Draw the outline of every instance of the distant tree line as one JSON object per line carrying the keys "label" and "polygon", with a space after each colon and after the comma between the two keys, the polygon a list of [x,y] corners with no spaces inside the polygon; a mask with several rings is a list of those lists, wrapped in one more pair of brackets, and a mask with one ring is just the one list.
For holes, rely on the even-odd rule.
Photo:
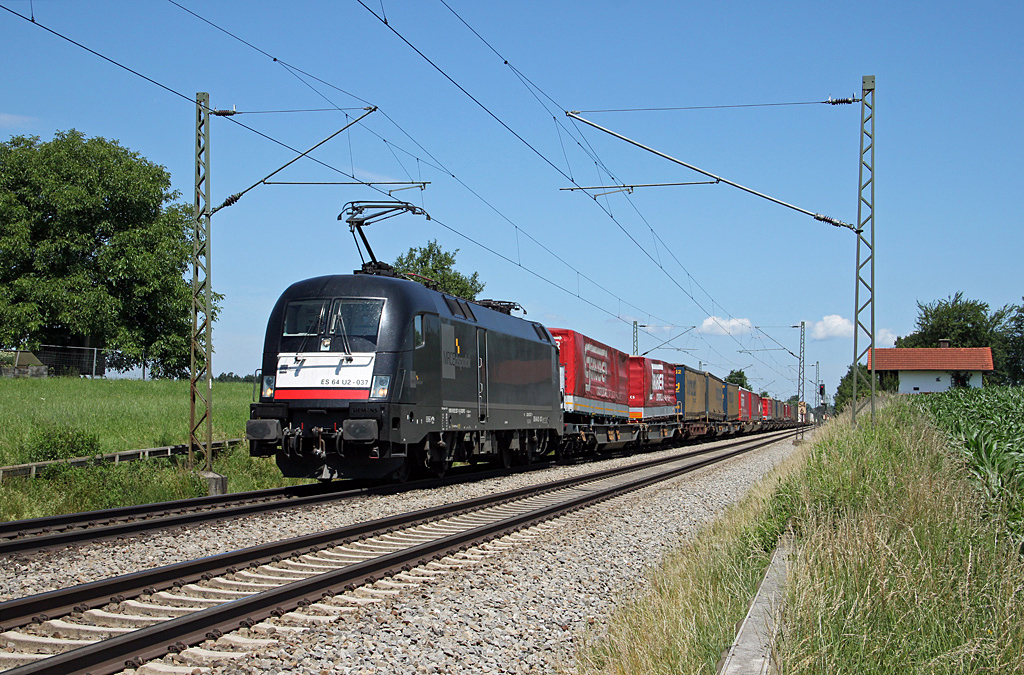
{"label": "distant tree line", "polygon": [[237,375],[233,372],[223,373],[223,372],[215,377],[214,381],[218,382],[231,383],[241,382],[250,383],[255,383],[255,374],[241,375]]}

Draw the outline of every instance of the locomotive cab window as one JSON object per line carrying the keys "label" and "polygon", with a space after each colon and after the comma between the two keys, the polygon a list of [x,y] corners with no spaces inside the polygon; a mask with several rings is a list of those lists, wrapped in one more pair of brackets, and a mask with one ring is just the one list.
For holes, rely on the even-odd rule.
{"label": "locomotive cab window", "polygon": [[332,300],[324,298],[289,302],[285,309],[281,345],[282,351],[302,352],[306,351],[353,352],[375,352],[384,300],[364,298],[337,298]]}
{"label": "locomotive cab window", "polygon": [[328,323],[326,338],[330,338],[330,351],[359,352],[372,352],[376,351],[380,322],[384,301],[377,299],[368,299],[338,298],[333,301]]}
{"label": "locomotive cab window", "polygon": [[319,335],[326,302],[325,299],[290,301],[285,308],[283,332],[283,337],[307,337]]}
{"label": "locomotive cab window", "polygon": [[424,346],[426,339],[423,326],[423,315],[419,314],[414,317],[413,322],[413,348],[417,349]]}

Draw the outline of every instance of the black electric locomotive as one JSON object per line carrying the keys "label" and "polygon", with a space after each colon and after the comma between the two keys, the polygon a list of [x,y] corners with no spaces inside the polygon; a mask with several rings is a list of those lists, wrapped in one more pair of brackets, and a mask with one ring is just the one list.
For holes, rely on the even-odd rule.
{"label": "black electric locomotive", "polygon": [[419,283],[388,275],[358,273],[319,277],[295,283],[284,292],[273,309],[266,331],[259,402],[252,404],[246,434],[253,456],[274,456],[284,476],[318,478],[405,478],[410,470],[423,469],[441,475],[453,461],[491,460],[509,465],[518,459],[525,461],[556,450],[562,430],[558,355],[553,337],[543,325],[430,289]]}

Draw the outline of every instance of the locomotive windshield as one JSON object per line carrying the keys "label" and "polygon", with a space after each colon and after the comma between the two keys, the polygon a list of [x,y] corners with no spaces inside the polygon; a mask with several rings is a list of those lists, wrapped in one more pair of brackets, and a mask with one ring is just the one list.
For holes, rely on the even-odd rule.
{"label": "locomotive windshield", "polygon": [[290,302],[285,307],[281,346],[281,350],[299,352],[307,351],[354,352],[376,352],[380,320],[384,303],[383,299],[353,298],[299,300]]}

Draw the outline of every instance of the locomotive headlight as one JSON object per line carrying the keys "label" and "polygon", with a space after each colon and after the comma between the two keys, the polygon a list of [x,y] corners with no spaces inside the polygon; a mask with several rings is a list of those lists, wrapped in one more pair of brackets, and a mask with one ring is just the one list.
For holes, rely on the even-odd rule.
{"label": "locomotive headlight", "polygon": [[369,397],[371,399],[385,399],[388,394],[390,382],[390,376],[384,375],[377,375],[373,377]]}
{"label": "locomotive headlight", "polygon": [[263,378],[261,390],[261,398],[273,398],[275,388],[276,380],[275,376],[264,376]]}

